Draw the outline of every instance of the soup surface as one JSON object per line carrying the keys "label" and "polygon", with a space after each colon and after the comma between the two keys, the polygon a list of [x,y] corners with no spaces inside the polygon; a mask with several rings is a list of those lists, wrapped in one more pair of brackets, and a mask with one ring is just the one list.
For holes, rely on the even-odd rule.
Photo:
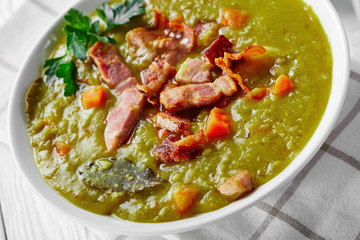
{"label": "soup surface", "polygon": [[[161,222],[172,221],[215,210],[231,203],[249,190],[264,184],[282,171],[300,152],[313,134],[324,112],[330,94],[332,65],[331,51],[327,37],[312,9],[299,0],[278,0],[274,1],[252,0],[146,0],[144,7],[146,12],[130,19],[129,23],[111,29],[102,35],[113,38],[116,52],[141,86],[147,86],[144,75],[151,64],[166,59],[174,72],[168,79],[159,101],[158,94],[146,96],[137,121],[130,134],[121,144],[109,145],[104,136],[111,122],[110,112],[120,104],[124,94],[105,81],[95,56],[90,57],[91,48],[85,61],[72,56],[76,69],[75,77],[78,90],[72,96],[64,96],[64,83],[58,80],[45,83],[46,73],[34,82],[27,95],[28,133],[36,164],[42,176],[51,187],[75,205],[95,213],[114,216],[135,222]],[[172,89],[189,85],[178,81],[180,72],[192,68],[192,64],[185,65],[188,58],[210,61],[203,56],[207,49],[220,35],[224,35],[233,45],[225,52],[238,53],[250,46],[264,46],[257,49],[267,51],[256,56],[244,57],[240,60],[231,60],[231,70],[241,77],[251,92],[242,89],[235,77],[225,78],[230,74],[221,71],[217,64],[211,67],[206,78],[215,85],[214,81],[222,77],[235,82],[237,91],[231,94],[223,94],[219,100],[199,107],[172,109],[168,105],[176,96],[166,99],[165,92],[170,94]],[[187,44],[185,24],[194,30],[196,42],[189,52],[175,52],[179,59],[172,61],[167,52],[157,52],[157,59],[149,57],[149,48],[138,49],[134,41],[140,41],[139,35],[132,40],[129,32],[142,26],[144,31],[167,33],[159,27],[162,23],[154,19],[154,9],[168,18],[176,26],[181,26],[175,31]],[[159,146],[168,146],[163,142],[171,134],[169,130],[161,131],[154,118],[158,113],[167,111],[189,121],[186,131],[174,134],[177,140],[196,135],[202,137],[200,149],[180,150],[187,156],[168,159],[161,158],[162,151]],[[96,174],[99,168],[111,175],[110,169],[121,159],[127,159],[131,162],[118,162],[132,171],[135,167],[140,172],[147,169],[144,186],[118,189],[112,179],[99,183],[97,179],[105,176]],[[228,194],[225,183],[231,184],[232,177],[240,174],[250,172],[251,186],[240,194]],[[93,102],[86,102],[86,91],[100,85],[105,99],[104,103],[93,106]],[[215,137],[211,136],[210,111],[217,111],[225,116],[225,123],[220,121],[219,128],[215,128]],[[274,90],[280,76],[294,84],[285,93],[277,94]],[[60,41],[50,58],[62,56],[67,48],[65,39]],[[89,16],[93,22],[100,19],[96,12]],[[202,32],[195,29],[208,23]],[[237,187],[246,187],[246,182],[237,183]],[[100,31],[104,31],[104,24],[101,20]],[[130,174],[129,183],[135,177]]]}

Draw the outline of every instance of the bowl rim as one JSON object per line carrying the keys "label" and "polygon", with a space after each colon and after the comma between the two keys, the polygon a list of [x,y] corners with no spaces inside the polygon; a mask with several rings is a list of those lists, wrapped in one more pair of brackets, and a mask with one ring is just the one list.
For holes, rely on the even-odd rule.
{"label": "bowl rim", "polygon": [[[325,112],[316,130],[307,144],[289,165],[280,173],[268,182],[254,190],[251,194],[220,209],[207,213],[196,215],[190,218],[170,222],[158,223],[139,223],[96,214],[80,208],[65,199],[48,185],[40,175],[37,169],[33,155],[27,155],[31,150],[25,126],[27,121],[24,111],[24,98],[29,86],[20,86],[26,81],[31,83],[27,74],[34,66],[38,66],[37,62],[41,62],[44,54],[38,52],[50,38],[56,29],[63,25],[62,20],[67,10],[60,14],[36,42],[17,74],[15,82],[10,96],[8,122],[11,152],[22,173],[36,192],[58,212],[76,221],[97,229],[120,234],[143,236],[168,234],[188,231],[199,228],[251,207],[288,182],[306,165],[315,154],[326,139],[334,125],[344,102],[348,85],[349,69],[349,49],[345,32],[340,19],[330,1],[318,1],[318,2],[327,14],[332,23],[332,27],[338,35],[339,50],[334,49],[329,34],[330,29],[325,29],[333,54],[333,80],[335,72],[343,81],[336,90],[338,94],[334,97],[334,79],[332,83],[331,91]],[[71,6],[86,12],[92,10],[104,0],[81,0]],[[336,73],[334,54],[335,50],[342,56],[342,68]],[[321,21],[321,25],[325,28],[319,14],[314,9],[315,13]],[[304,0],[309,5],[317,1]],[[89,10],[89,5],[95,7]],[[33,58],[40,61],[31,61]],[[25,161],[31,159],[31,163]]]}

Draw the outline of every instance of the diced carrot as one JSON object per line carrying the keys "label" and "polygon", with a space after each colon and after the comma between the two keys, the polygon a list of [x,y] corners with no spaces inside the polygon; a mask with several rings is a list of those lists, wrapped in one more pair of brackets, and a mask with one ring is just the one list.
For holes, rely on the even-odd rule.
{"label": "diced carrot", "polygon": [[67,144],[63,142],[57,141],[54,144],[54,146],[56,150],[57,153],[61,156],[63,156],[67,154],[70,150],[70,146]]}
{"label": "diced carrot", "polygon": [[84,108],[87,109],[95,107],[101,107],[105,104],[106,100],[106,94],[104,86],[100,85],[101,86],[98,86],[87,89],[83,92],[82,99],[82,103]]}
{"label": "diced carrot", "polygon": [[195,203],[196,199],[198,195],[198,190],[193,187],[189,186],[187,186],[178,191],[174,194],[175,203],[177,210],[180,214],[183,214],[187,212],[192,209]]}
{"label": "diced carrot", "polygon": [[280,96],[288,94],[295,86],[294,85],[292,82],[286,75],[282,74],[283,75],[279,76],[275,82],[274,87],[272,91],[273,94],[277,96]]}
{"label": "diced carrot", "polygon": [[262,55],[266,53],[266,49],[263,46],[259,45],[251,45],[247,47],[241,52],[236,53],[232,53],[226,52],[224,55],[224,59],[235,60],[240,60],[243,58],[246,60],[248,60],[254,57],[256,57]]}
{"label": "diced carrot", "polygon": [[224,111],[216,107],[210,111],[210,114],[207,120],[206,129],[206,134],[209,139],[214,139],[226,137],[230,133],[231,125],[231,117]]}
{"label": "diced carrot", "polygon": [[255,88],[245,96],[247,97],[245,98],[252,100],[261,100],[267,95],[268,91],[268,89],[266,88]]}
{"label": "diced carrot", "polygon": [[221,19],[220,23],[224,25],[233,27],[237,28],[242,26],[246,21],[248,17],[248,15],[246,11],[233,9],[226,8],[222,8],[221,11]]}

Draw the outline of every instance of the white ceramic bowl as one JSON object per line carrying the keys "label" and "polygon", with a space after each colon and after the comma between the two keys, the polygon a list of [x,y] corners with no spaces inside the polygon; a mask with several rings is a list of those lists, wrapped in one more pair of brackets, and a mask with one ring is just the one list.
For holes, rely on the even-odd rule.
{"label": "white ceramic bowl", "polygon": [[[316,131],[306,146],[287,168],[269,182],[258,188],[246,197],[218,210],[186,219],[172,222],[150,224],[144,223],[138,223],[116,219],[111,217],[94,214],[75,206],[62,197],[46,184],[35,165],[28,139],[26,128],[27,118],[24,113],[25,107],[24,99],[27,91],[33,80],[40,75],[40,68],[55,43],[49,40],[61,35],[60,30],[63,25],[63,14],[57,20],[45,33],[36,44],[19,72],[11,95],[9,111],[9,129],[12,153],[23,173],[37,192],[63,214],[77,221],[97,229],[120,234],[137,235],[154,235],[167,234],[187,231],[198,228],[250,207],[267,196],[286,183],[299,172],[318,150],[323,143],[333,127],[338,116],[344,100],[347,88],[349,71],[349,54],[346,36],[340,20],[329,0],[305,0],[313,9],[318,16],[327,34],[331,44],[333,61],[333,80],[330,98],[324,115]],[[73,6],[87,13],[91,12],[105,0],[83,0]]]}

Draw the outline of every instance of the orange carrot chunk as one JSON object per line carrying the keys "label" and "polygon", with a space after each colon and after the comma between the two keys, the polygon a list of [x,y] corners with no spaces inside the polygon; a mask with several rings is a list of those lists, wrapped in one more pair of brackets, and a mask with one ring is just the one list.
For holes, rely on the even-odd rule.
{"label": "orange carrot chunk", "polygon": [[58,141],[57,140],[54,144],[54,146],[56,150],[57,153],[61,156],[63,156],[67,154],[70,150],[70,146],[68,144]]}
{"label": "orange carrot chunk", "polygon": [[268,91],[268,89],[266,88],[255,88],[245,96],[247,99],[254,100],[261,100],[267,95]]}
{"label": "orange carrot chunk", "polygon": [[287,94],[295,87],[291,80],[285,75],[283,74],[280,76],[279,76],[275,82],[274,87],[272,91],[273,94],[277,96],[282,96]]}
{"label": "orange carrot chunk", "polygon": [[195,203],[196,199],[198,195],[198,190],[193,187],[189,186],[186,187],[178,191],[174,194],[175,203],[177,210],[180,214],[183,214],[191,210],[193,207]]}
{"label": "orange carrot chunk", "polygon": [[231,125],[231,117],[224,111],[216,107],[210,111],[210,114],[207,120],[206,129],[206,134],[209,139],[214,139],[226,137],[230,133]]}
{"label": "orange carrot chunk", "polygon": [[248,16],[247,12],[240,10],[226,8],[222,8],[221,11],[221,19],[220,23],[223,25],[230,26],[236,28],[238,28],[242,26],[246,21],[248,17]]}
{"label": "orange carrot chunk", "polygon": [[106,101],[106,94],[104,86],[100,85],[100,86],[93,87],[85,90],[82,95],[82,103],[84,108],[87,109],[95,107],[103,107]]}

